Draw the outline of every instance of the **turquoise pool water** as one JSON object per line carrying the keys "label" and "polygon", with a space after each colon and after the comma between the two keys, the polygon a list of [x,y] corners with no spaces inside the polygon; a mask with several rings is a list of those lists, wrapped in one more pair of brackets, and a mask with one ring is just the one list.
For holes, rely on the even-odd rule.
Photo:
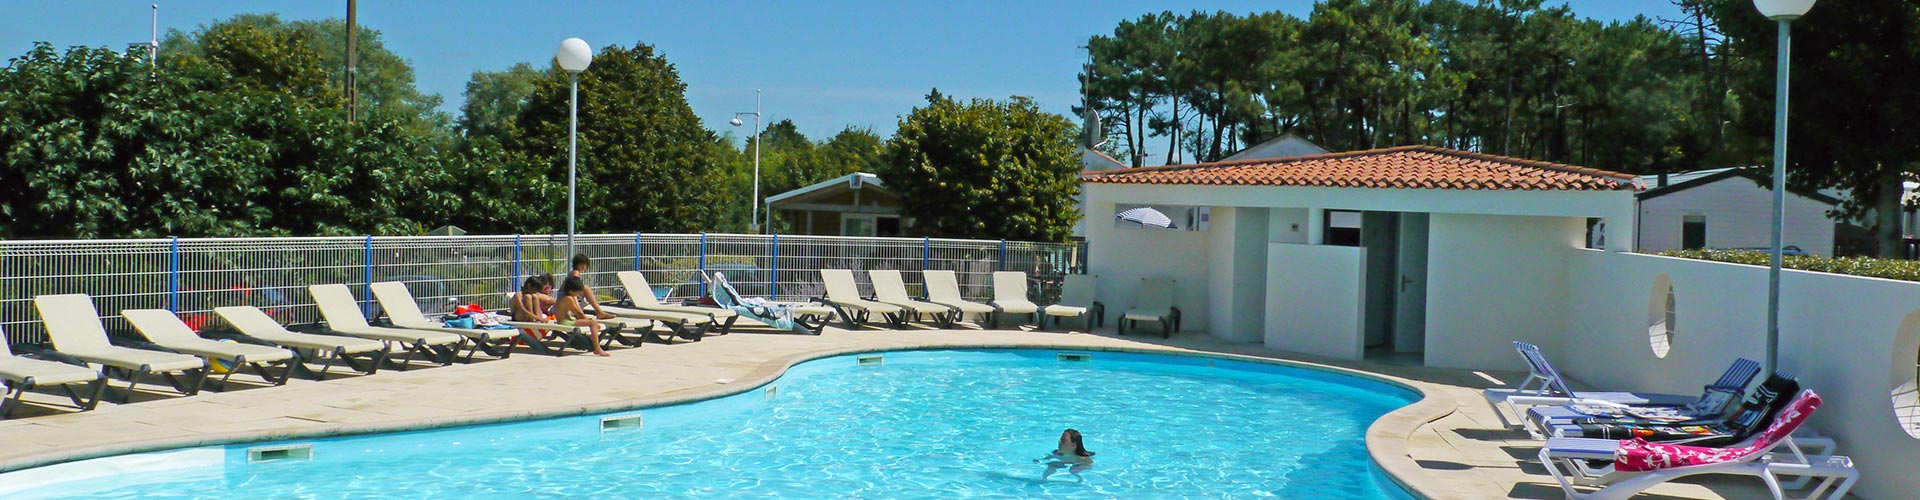
{"label": "turquoise pool water", "polygon": [[[624,498],[1289,498],[1408,499],[1373,467],[1364,449],[1363,431],[1375,418],[1417,399],[1416,394],[1383,383],[1301,369],[1189,357],[1094,352],[1087,361],[1063,361],[1055,350],[891,352],[875,364],[861,365],[853,355],[799,364],[770,386],[712,401],[609,415],[642,415],[641,426],[603,430],[602,415],[415,432],[192,449],[100,459],[0,475],[0,497],[11,498]],[[1078,477],[1062,472],[1042,480],[1045,467],[1032,462],[1052,450],[1063,428],[1082,430],[1096,464]],[[249,462],[247,449],[278,444],[312,444],[312,458]]]}

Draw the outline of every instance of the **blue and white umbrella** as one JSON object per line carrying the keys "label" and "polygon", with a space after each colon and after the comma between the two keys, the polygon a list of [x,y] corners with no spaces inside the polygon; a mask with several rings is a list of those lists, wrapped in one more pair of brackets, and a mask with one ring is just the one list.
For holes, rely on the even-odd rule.
{"label": "blue and white umbrella", "polygon": [[1149,226],[1165,228],[1174,228],[1173,220],[1163,213],[1150,207],[1140,207],[1121,212],[1115,216],[1120,220],[1138,223],[1144,226]]}

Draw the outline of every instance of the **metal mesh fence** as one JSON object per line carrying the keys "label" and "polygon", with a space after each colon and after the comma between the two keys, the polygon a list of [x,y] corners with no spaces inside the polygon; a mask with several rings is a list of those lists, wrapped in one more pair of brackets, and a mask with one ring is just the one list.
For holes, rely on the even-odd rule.
{"label": "metal mesh fence", "polygon": [[[366,284],[383,281],[404,281],[425,313],[438,316],[458,304],[474,303],[497,309],[525,277],[550,273],[563,279],[569,269],[566,235],[473,236],[167,239],[119,240],[0,241],[0,326],[11,344],[42,343],[47,338],[31,299],[37,295],[79,293],[91,295],[111,330],[126,330],[118,312],[130,308],[172,309],[194,328],[217,326],[213,307],[252,304],[289,325],[319,321],[306,287],[312,284],[348,283],[370,317],[379,313]],[[594,266],[585,275],[589,285],[604,295],[621,288],[615,272],[641,270],[661,301],[674,302],[698,298],[706,292],[702,273],[723,273],[743,295],[799,301],[822,294],[819,269],[853,269],[864,293],[872,292],[864,270],[900,269],[912,293],[923,293],[922,270],[955,270],[967,298],[986,301],[991,295],[991,273],[997,270],[1026,271],[1037,300],[1056,298],[1062,274],[1085,272],[1085,244],[941,239],[719,234],[642,234],[575,235],[574,250],[592,257]]]}

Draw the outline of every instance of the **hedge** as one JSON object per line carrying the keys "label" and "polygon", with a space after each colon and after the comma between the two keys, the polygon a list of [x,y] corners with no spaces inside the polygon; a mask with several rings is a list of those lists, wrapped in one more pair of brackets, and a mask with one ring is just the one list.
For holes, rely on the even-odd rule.
{"label": "hedge", "polygon": [[[1818,272],[1920,282],[1920,261],[1858,257],[1826,258],[1811,256],[1784,256],[1782,268]],[[1688,250],[1661,252],[1657,255],[1692,259],[1762,266],[1770,266],[1770,254],[1764,251],[1748,250]]]}

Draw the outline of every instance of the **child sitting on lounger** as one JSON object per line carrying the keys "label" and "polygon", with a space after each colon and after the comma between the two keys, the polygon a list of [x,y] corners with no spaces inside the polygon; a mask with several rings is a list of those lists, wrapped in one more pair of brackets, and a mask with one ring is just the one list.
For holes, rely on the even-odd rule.
{"label": "child sitting on lounger", "polygon": [[577,276],[570,276],[562,283],[562,295],[558,298],[555,308],[558,324],[565,326],[585,326],[589,328],[589,338],[592,343],[592,351],[596,356],[610,356],[600,348],[599,338],[602,326],[598,319],[584,311],[580,304],[586,300],[587,289],[582,279]]}
{"label": "child sitting on lounger", "polygon": [[1056,449],[1047,456],[1040,459],[1034,459],[1035,464],[1048,459],[1048,468],[1043,474],[1043,479],[1048,478],[1062,468],[1066,468],[1078,479],[1084,481],[1080,473],[1091,468],[1093,452],[1087,451],[1084,446],[1081,433],[1074,429],[1068,429],[1063,432]]}

